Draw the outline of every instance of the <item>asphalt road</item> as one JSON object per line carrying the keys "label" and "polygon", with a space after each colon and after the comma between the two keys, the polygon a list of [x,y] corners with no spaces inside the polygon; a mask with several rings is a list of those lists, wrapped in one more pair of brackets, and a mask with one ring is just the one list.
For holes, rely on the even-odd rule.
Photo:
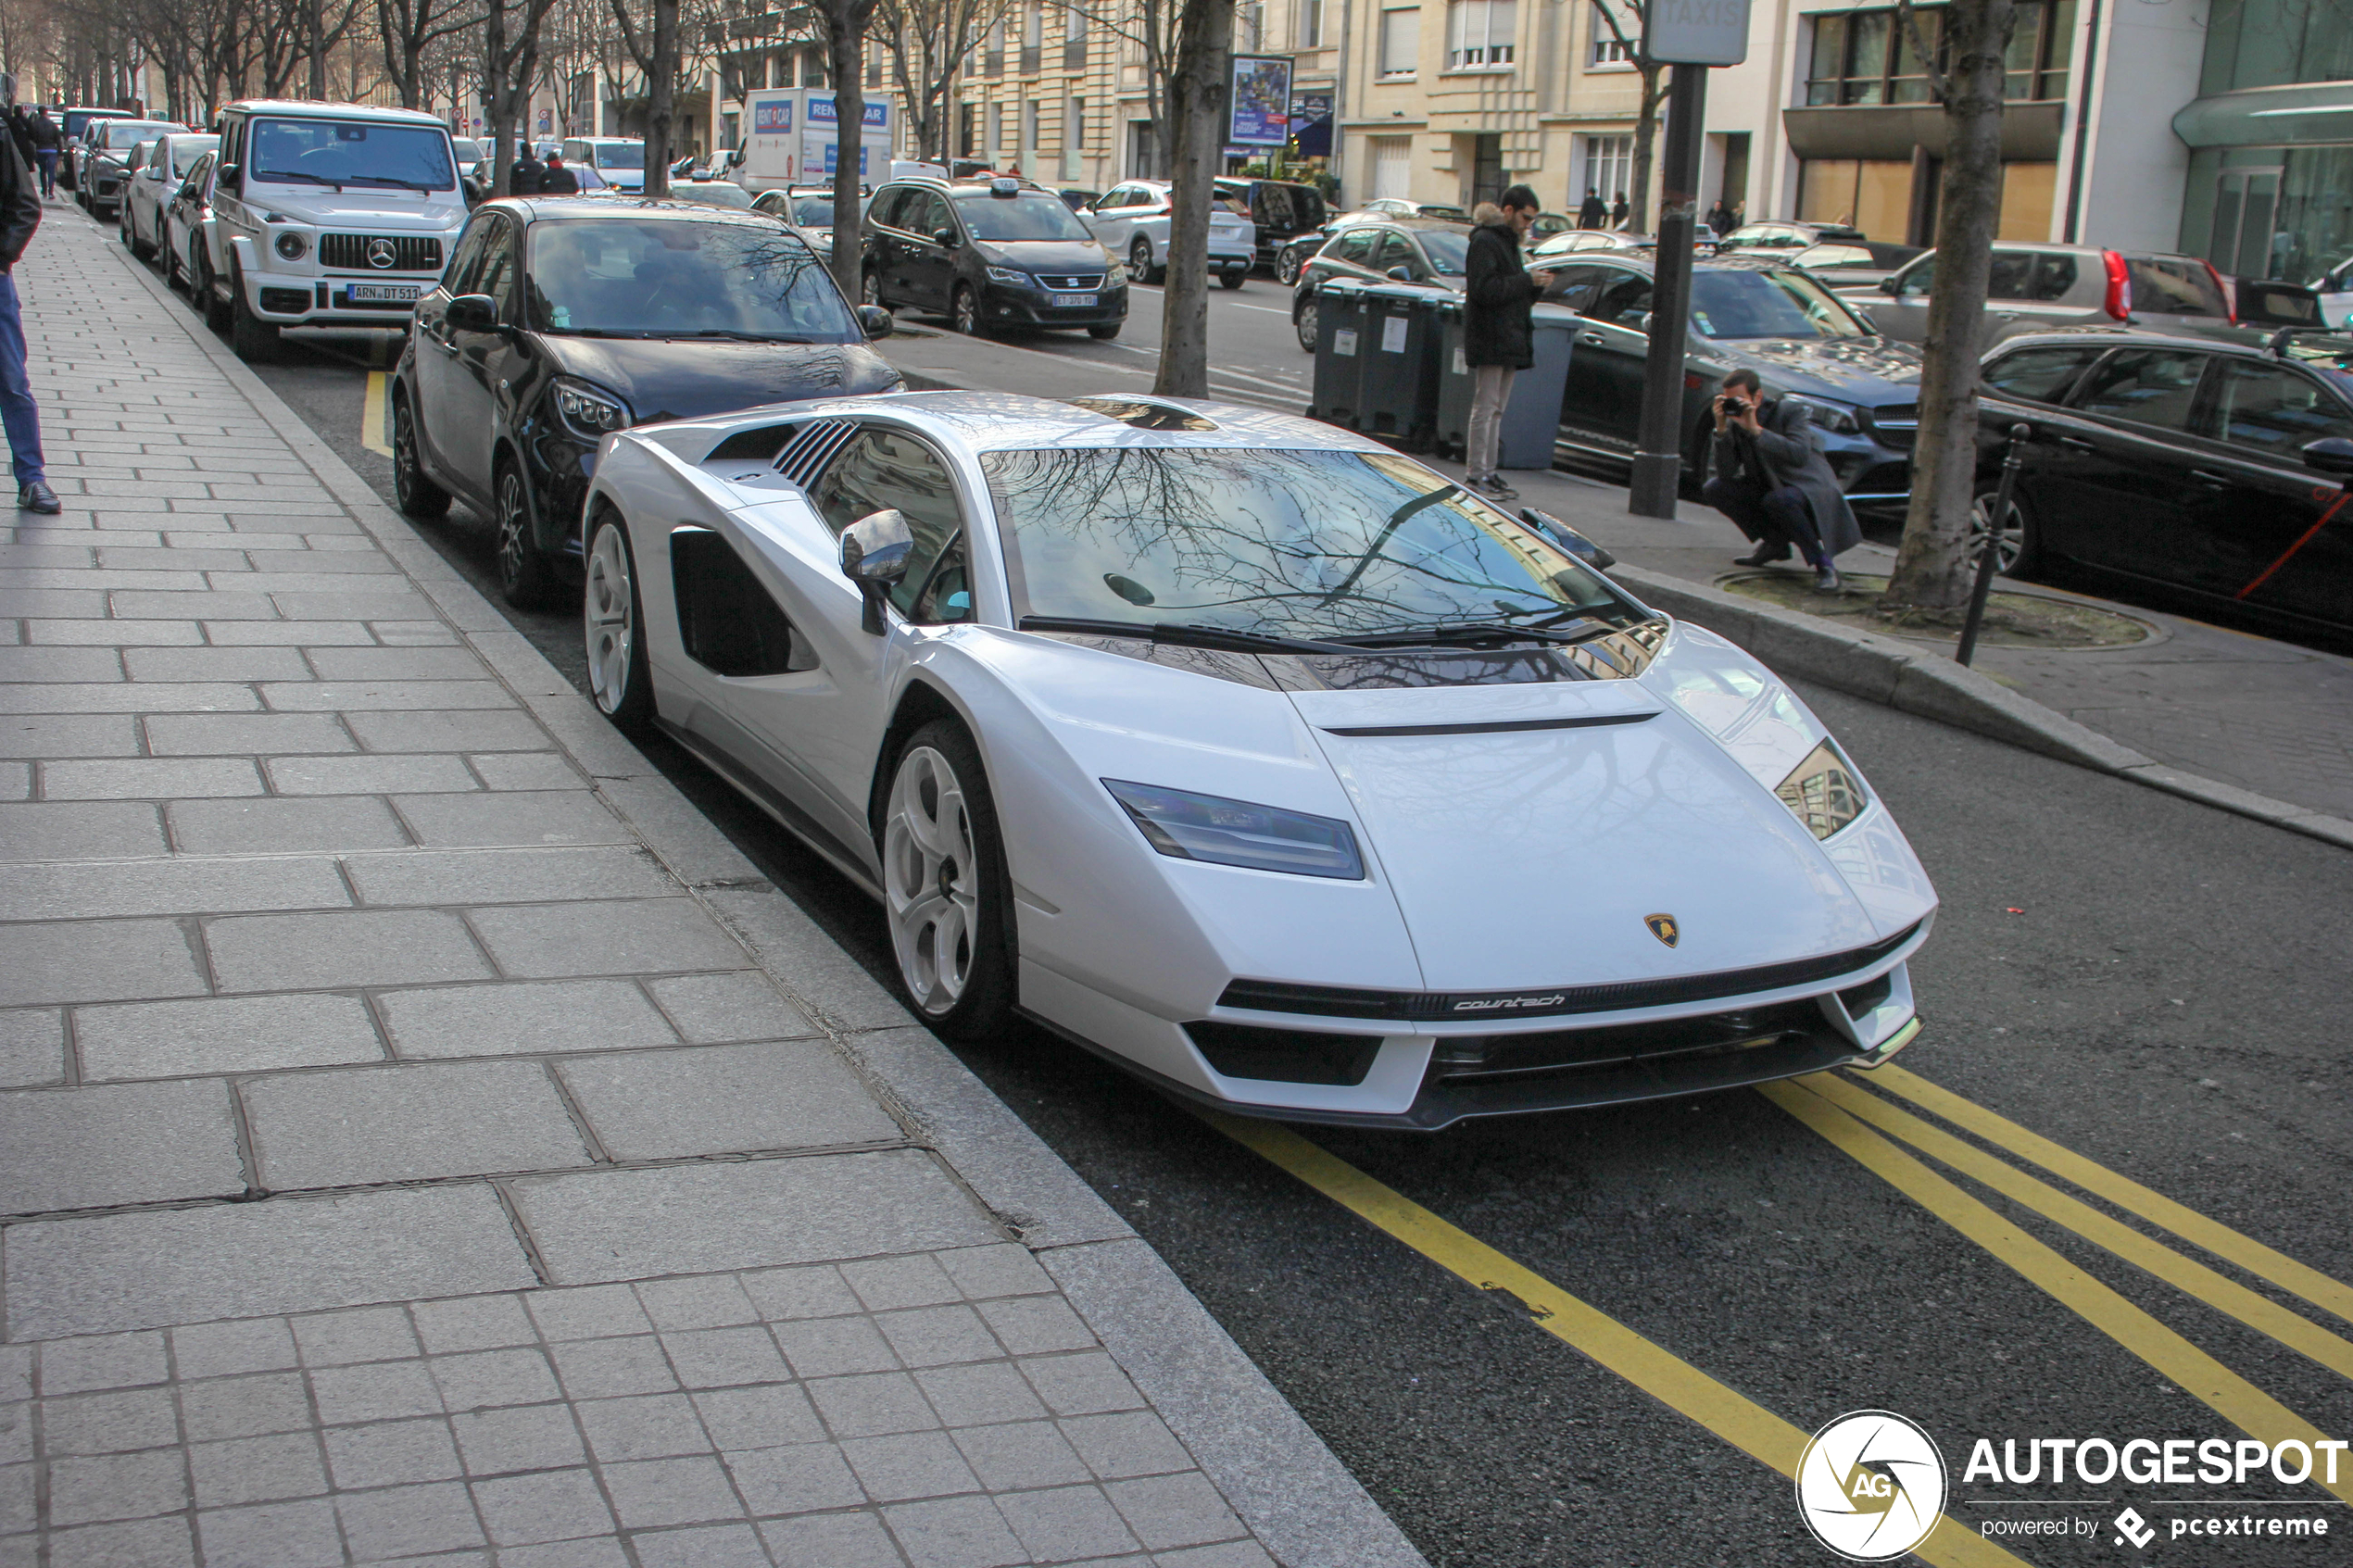
{"label": "asphalt road", "polygon": [[[2353,1551],[2353,1512],[2314,1486],[2012,1485],[1961,1474],[1975,1439],[2237,1437],[2253,1392],[2330,1435],[2353,1435],[2353,1383],[2239,1319],[2293,1310],[2285,1334],[2353,1368],[2353,1330],[2339,1317],[2138,1220],[2124,1234],[2154,1237],[2252,1291],[2219,1311],[1983,1185],[1896,1186],[1903,1160],[1868,1168],[1758,1092],[1467,1125],[1426,1137],[1306,1128],[1312,1141],[1717,1381],[1722,1391],[1656,1398],[1538,1325],[1507,1294],[1478,1290],[1091,1057],[1026,1030],[964,1054],[964,1060],[1151,1242],[1436,1564],[1827,1564],[1801,1526],[1788,1481],[1716,1435],[1743,1398],[1804,1431],[1861,1407],[1899,1411],[1936,1435],[1952,1474],[1951,1514],[1974,1532],[1989,1520],[2075,1517],[2090,1534],[2007,1541],[2012,1558],[1936,1555],[1932,1561],[2067,1564],[2141,1557],[2108,1523],[2128,1501],[2154,1522],[2217,1516],[2216,1501],[2263,1501],[2234,1512],[2330,1520],[2325,1539],[2157,1539],[2148,1555],[2196,1564],[2343,1564]],[[1825,691],[1806,691],[1908,831],[1944,898],[1938,930],[1912,969],[1929,1028],[1899,1065],[2340,1281],[2353,1280],[2346,1195],[2353,1181],[2353,1084],[2339,1021],[2353,1012],[2353,861],[2341,850]],[[888,975],[887,937],[874,907],[681,755],[658,759],[757,863],[874,972]],[[368,358],[299,350],[263,377],[389,499],[389,461],[362,444]],[[493,596],[487,531],[460,509],[420,531]],[[578,631],[569,615],[512,614],[517,626],[577,682]],[[1263,281],[1213,302],[1213,315],[1278,292]],[[1573,930],[1576,890],[1564,888],[1558,919]],[[2003,1166],[2048,1177],[2019,1154]]]}

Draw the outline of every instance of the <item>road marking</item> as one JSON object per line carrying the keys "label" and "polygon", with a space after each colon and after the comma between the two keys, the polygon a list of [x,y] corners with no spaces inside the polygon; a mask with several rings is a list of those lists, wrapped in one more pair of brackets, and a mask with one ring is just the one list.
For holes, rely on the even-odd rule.
{"label": "road marking", "polygon": [[2142,1269],[2340,1374],[2353,1379],[2353,1344],[1956,1136],[1872,1096],[1855,1084],[1827,1073],[1803,1080],[1805,1086],[1878,1129],[2040,1213]]}
{"label": "road marking", "polygon": [[[1786,1081],[1760,1085],[1758,1091],[1868,1169],[1907,1196],[2244,1432],[2272,1446],[2290,1438],[2312,1445],[2324,1439],[2318,1429],[2102,1283],[2085,1274],[2064,1257],[1799,1081]],[[2342,1500],[2353,1502],[2353,1476],[2341,1474],[2334,1485],[2314,1476],[2313,1483]]]}
{"label": "road marking", "polygon": [[367,378],[360,437],[362,447],[389,458],[395,455],[386,441],[386,411],[388,404],[389,375],[383,371],[371,371]]}
{"label": "road marking", "polygon": [[[1521,1302],[1538,1325],[1613,1373],[1774,1470],[1793,1479],[1808,1435],[1541,1276],[1293,1132],[1272,1123],[1201,1110],[1198,1114],[1226,1135],[1480,1290],[1503,1290]],[[1948,1518],[1914,1554],[1939,1568],[2027,1568],[2022,1561]]]}
{"label": "road marking", "polygon": [[1288,316],[1293,314],[1290,310],[1280,307],[1272,307],[1235,302],[1236,307]]}
{"label": "road marking", "polygon": [[2353,1287],[2321,1273],[1892,1063],[1871,1072],[1869,1082],[1996,1145],[2343,1319],[2353,1322]]}

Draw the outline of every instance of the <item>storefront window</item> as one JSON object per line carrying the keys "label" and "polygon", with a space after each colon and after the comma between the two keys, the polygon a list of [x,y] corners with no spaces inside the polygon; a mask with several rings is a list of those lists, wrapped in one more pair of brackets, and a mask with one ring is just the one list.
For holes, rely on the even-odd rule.
{"label": "storefront window", "polygon": [[2353,79],[2353,0],[2214,0],[2209,19],[2201,93],[2208,94],[2249,88]]}
{"label": "storefront window", "polygon": [[[1806,100],[1809,107],[1926,103],[1932,99],[1927,69],[1896,10],[1861,10],[1815,16]],[[2065,96],[2076,0],[2026,0],[2017,6],[2017,22],[2007,58],[2006,98],[2015,101],[2044,100]],[[1945,62],[1942,6],[1919,6],[1914,12],[1923,41],[1940,67]],[[2352,7],[2353,0],[2324,0]]]}

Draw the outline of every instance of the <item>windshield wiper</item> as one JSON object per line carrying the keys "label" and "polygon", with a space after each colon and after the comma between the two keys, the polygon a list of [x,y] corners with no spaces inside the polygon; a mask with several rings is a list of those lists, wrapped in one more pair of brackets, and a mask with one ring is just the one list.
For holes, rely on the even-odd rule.
{"label": "windshield wiper", "polygon": [[346,182],[388,184],[422,192],[450,189],[447,186],[435,185],[389,175],[362,174],[345,177]]}
{"label": "windshield wiper", "polygon": [[275,171],[267,170],[258,172],[254,178],[264,182],[306,182],[332,188],[340,194],[344,187],[343,182],[329,179],[306,171]]}
{"label": "windshield wiper", "polygon": [[1340,639],[1360,647],[1494,644],[1519,641],[1533,641],[1554,645],[1575,644],[1618,630],[1608,623],[1576,632],[1554,631],[1536,626],[1521,626],[1500,621],[1443,622],[1383,632],[1347,635]]}
{"label": "windshield wiper", "polygon": [[1257,653],[1297,653],[1328,655],[1354,655],[1359,649],[1340,643],[1320,641],[1195,623],[1142,623],[1032,615],[1021,618],[1019,629],[1025,631],[1125,637],[1224,651]]}
{"label": "windshield wiper", "polygon": [[817,340],[791,336],[754,333],[724,329],[704,329],[689,334],[698,338],[712,338],[736,341],[797,345],[810,345]]}

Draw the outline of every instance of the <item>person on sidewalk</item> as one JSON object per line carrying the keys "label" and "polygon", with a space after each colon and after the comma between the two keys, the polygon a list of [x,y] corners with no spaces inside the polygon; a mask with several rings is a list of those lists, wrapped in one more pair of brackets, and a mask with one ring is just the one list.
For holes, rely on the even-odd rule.
{"label": "person on sidewalk", "polygon": [[1618,192],[1616,196],[1609,214],[1610,227],[1616,231],[1625,231],[1630,210],[1627,195],[1624,192]]}
{"label": "person on sidewalk", "polygon": [[537,158],[529,145],[524,144],[510,168],[510,194],[515,196],[537,195],[543,193],[546,168]]}
{"label": "person on sidewalk", "polygon": [[1595,190],[1590,186],[1579,209],[1579,227],[1583,230],[1597,231],[1605,227],[1607,220],[1607,207]]}
{"label": "person on sidewalk", "polygon": [[577,176],[563,164],[559,152],[551,150],[546,157],[541,194],[548,195],[567,195],[579,194],[580,187]]}
{"label": "person on sidewalk", "polygon": [[30,114],[28,128],[34,147],[34,161],[39,170],[41,196],[44,199],[54,199],[56,193],[56,171],[61,156],[63,141],[62,132],[44,109],[36,107]]}
{"label": "person on sidewalk", "polygon": [[1703,499],[1733,521],[1758,547],[1735,564],[1757,568],[1788,558],[1794,549],[1816,571],[1816,589],[1834,592],[1843,585],[1833,558],[1860,541],[1855,516],[1813,434],[1806,408],[1789,399],[1765,400],[1756,373],[1743,368],[1727,375],[1712,406],[1715,423],[1714,474],[1704,486]]}
{"label": "person on sidewalk", "polygon": [[1496,474],[1500,438],[1500,419],[1516,372],[1533,364],[1531,307],[1554,274],[1549,269],[1530,273],[1521,258],[1521,242],[1541,209],[1540,199],[1529,185],[1515,184],[1502,194],[1499,205],[1481,204],[1475,209],[1466,264],[1464,358],[1475,380],[1466,443],[1466,487],[1495,501],[1516,500],[1517,494]]}
{"label": "person on sidewalk", "polygon": [[[46,482],[37,405],[30,387],[27,346],[12,270],[42,221],[43,207],[33,176],[11,132],[0,153],[0,422],[4,422],[18,489],[18,508],[43,514],[60,513],[61,502]],[[0,73],[0,104],[14,111],[18,79]]]}

